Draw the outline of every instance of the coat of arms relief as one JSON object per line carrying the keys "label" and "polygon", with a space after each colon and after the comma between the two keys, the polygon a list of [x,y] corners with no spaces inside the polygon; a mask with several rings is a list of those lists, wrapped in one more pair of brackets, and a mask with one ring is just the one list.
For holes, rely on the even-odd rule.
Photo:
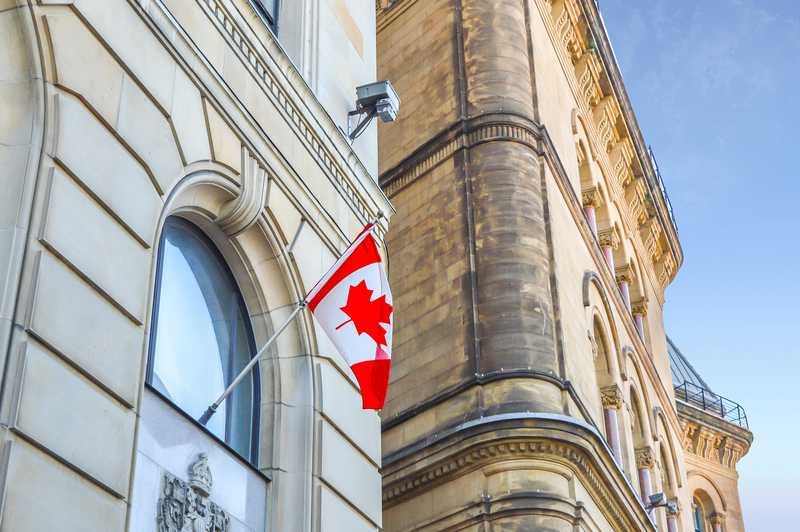
{"label": "coat of arms relief", "polygon": [[212,477],[206,453],[200,453],[198,460],[189,467],[189,483],[184,482],[169,473],[165,473],[164,497],[158,502],[158,532],[229,532],[230,517],[224,510],[208,499],[212,485]]}

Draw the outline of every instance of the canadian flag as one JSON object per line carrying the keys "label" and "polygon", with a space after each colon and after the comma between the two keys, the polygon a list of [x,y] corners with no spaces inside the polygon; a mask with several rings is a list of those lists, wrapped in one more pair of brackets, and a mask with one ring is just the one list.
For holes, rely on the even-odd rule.
{"label": "canadian flag", "polygon": [[371,232],[374,224],[368,224],[365,228],[306,297],[307,304],[321,326],[353,371],[361,387],[363,409],[381,409],[385,401],[389,378],[392,337],[392,298],[377,244]]}

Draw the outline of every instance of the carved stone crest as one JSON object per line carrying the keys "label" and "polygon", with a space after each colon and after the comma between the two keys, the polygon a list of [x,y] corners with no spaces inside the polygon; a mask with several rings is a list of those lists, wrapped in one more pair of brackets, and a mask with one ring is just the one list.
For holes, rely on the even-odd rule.
{"label": "carved stone crest", "polygon": [[199,460],[190,466],[189,471],[190,483],[184,482],[169,473],[164,473],[165,481],[162,499],[158,501],[158,532],[228,532],[230,528],[230,517],[225,511],[207,498],[210,493],[212,481],[206,453],[201,453]]}
{"label": "carved stone crest", "polygon": [[208,458],[206,453],[200,453],[199,460],[190,466],[189,471],[189,485],[202,495],[208,497],[210,493],[213,481],[210,469],[208,465]]}

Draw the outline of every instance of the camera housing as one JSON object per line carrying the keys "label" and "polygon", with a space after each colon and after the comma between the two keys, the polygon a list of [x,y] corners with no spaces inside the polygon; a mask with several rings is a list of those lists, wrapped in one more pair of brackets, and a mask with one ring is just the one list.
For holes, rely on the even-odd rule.
{"label": "camera housing", "polygon": [[[379,81],[360,86],[356,88],[357,97],[355,110],[348,113],[348,138],[351,143],[361,134],[375,116],[379,116],[384,123],[394,121],[398,113],[401,101],[388,79]],[[351,117],[365,115],[359,122],[351,132]]]}

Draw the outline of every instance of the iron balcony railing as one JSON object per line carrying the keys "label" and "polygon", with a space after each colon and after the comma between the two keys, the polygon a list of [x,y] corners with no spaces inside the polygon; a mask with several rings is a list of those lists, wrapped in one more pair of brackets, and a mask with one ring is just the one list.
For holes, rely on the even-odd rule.
{"label": "iron balcony railing", "polygon": [[747,418],[744,409],[738,404],[728,399],[715,394],[703,388],[687,381],[674,387],[676,399],[681,400],[692,406],[696,407],[723,418],[727,421],[738,425],[744,428],[749,429]]}
{"label": "iron balcony railing", "polygon": [[670,220],[677,234],[678,229],[673,209],[668,195],[656,160],[651,146],[648,146],[649,155],[654,168],[658,183],[659,188],[666,204]]}

